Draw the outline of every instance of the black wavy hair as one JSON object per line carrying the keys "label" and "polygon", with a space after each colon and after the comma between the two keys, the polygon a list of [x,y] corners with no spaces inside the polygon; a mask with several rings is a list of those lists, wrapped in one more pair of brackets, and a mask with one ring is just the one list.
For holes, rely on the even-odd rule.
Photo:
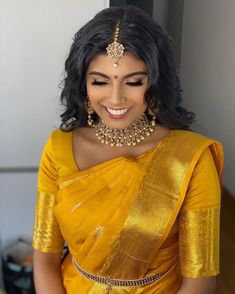
{"label": "black wavy hair", "polygon": [[[88,66],[92,59],[99,54],[106,52],[106,48],[108,44],[113,42],[113,36],[117,23],[120,22],[119,42],[123,44],[125,48],[125,52],[129,52],[144,61],[147,66],[149,74],[149,81],[145,96],[147,105],[152,109],[158,109],[157,122],[171,129],[188,129],[194,120],[194,114],[188,111],[179,105],[182,99],[181,96],[182,91],[177,71],[173,52],[170,39],[166,32],[147,14],[135,6],[127,6],[125,7],[115,7],[104,9],[85,25],[75,34],[73,43],[71,47],[69,55],[65,63],[66,76],[63,82],[62,90],[60,100],[65,109],[61,116],[62,123],[60,127],[62,131],[70,131],[83,126],[87,126],[87,113],[85,107],[86,96],[87,97],[85,76]],[[93,120],[97,120],[96,116]]]}

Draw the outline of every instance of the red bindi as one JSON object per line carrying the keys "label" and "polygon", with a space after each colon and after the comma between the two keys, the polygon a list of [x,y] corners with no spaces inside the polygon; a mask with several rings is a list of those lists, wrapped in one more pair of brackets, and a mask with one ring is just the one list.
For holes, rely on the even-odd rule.
{"label": "red bindi", "polygon": [[114,75],[114,79],[117,79],[119,77],[116,75]]}

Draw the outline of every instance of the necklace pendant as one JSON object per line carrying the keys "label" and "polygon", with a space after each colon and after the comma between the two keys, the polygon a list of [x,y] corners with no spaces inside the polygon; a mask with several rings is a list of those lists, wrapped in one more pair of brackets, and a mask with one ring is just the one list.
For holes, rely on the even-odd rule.
{"label": "necklace pendant", "polygon": [[107,286],[106,290],[106,294],[107,294],[111,293],[112,289],[112,286],[108,285],[110,286]]}
{"label": "necklace pendant", "polygon": [[107,286],[106,290],[106,294],[107,294],[111,293],[113,284],[112,278],[110,277],[108,277],[106,283]]}

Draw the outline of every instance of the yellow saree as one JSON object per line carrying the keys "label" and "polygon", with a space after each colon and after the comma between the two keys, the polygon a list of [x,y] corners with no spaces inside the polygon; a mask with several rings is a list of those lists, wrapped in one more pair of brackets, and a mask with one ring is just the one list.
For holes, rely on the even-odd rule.
{"label": "yellow saree", "polygon": [[60,252],[64,245],[64,239],[68,245],[70,253],[62,264],[61,270],[66,293],[105,293],[107,286],[93,281],[80,274],[72,262],[72,257],[83,270],[96,275],[116,279],[133,280],[167,271],[160,279],[148,285],[136,287],[112,286],[112,293],[176,293],[180,286],[182,277],[205,277],[217,275],[219,271],[219,219],[220,197],[220,180],[223,161],[222,148],[220,143],[195,133],[181,130],[173,131],[154,148],[135,158],[119,157],[84,170],[79,170],[73,157],[72,148],[72,135],[58,130],[52,133],[44,150],[40,165],[38,180],[38,194],[34,230],[33,247],[43,252]]}

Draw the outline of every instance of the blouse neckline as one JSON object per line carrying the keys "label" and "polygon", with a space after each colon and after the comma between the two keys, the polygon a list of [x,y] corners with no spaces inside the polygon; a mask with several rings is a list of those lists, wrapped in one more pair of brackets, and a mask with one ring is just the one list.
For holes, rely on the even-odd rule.
{"label": "blouse neckline", "polygon": [[73,164],[73,170],[75,170],[77,172],[83,172],[88,171],[93,168],[105,165],[110,164],[113,162],[125,159],[128,160],[136,160],[140,159],[146,155],[153,152],[154,151],[156,152],[160,146],[161,146],[166,143],[169,139],[177,130],[170,130],[166,137],[165,137],[161,140],[153,147],[142,153],[136,156],[130,157],[132,156],[118,156],[114,158],[110,159],[94,165],[84,169],[80,169],[75,158],[73,148],[73,132],[70,132],[69,141],[69,150],[72,166]]}

